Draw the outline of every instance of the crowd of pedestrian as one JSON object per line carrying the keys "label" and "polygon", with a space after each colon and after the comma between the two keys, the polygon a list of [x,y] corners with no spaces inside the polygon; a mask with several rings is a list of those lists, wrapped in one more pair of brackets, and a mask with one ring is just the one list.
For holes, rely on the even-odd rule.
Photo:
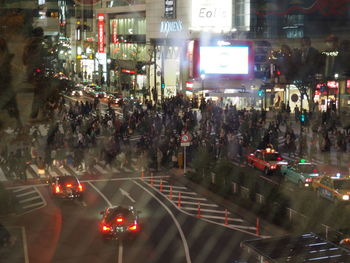
{"label": "crowd of pedestrian", "polygon": [[334,150],[337,154],[338,165],[342,165],[343,153],[347,151],[348,138],[344,130],[339,129],[333,112],[307,114],[307,121],[300,127],[299,122],[292,119],[289,106],[285,105],[268,118],[265,110],[245,109],[239,110],[233,104],[221,107],[213,101],[195,98],[191,100],[181,95],[165,99],[162,104],[155,105],[148,101],[141,103],[132,101],[117,112],[109,106],[103,113],[98,101],[90,102],[66,102],[63,97],[53,107],[45,134],[33,126],[29,129],[24,127],[17,133],[27,139],[16,141],[23,144],[15,150],[9,150],[3,147],[1,154],[3,163],[7,162],[10,170],[9,174],[21,179],[25,176],[26,164],[36,163],[39,171],[50,171],[54,165],[59,166],[70,165],[78,170],[93,172],[94,165],[101,161],[106,169],[131,167],[133,158],[137,159],[138,168],[159,170],[163,167],[183,168],[184,164],[184,153],[179,141],[182,134],[190,134],[191,143],[186,152],[186,161],[189,166],[198,152],[203,151],[209,154],[213,160],[223,159],[244,161],[245,155],[258,148],[272,147],[291,156],[308,157],[311,161],[319,153],[328,153]]}

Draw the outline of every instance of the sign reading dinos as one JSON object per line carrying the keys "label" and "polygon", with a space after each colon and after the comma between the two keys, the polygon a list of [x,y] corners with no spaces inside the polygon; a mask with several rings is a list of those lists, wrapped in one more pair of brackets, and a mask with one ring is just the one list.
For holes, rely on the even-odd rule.
{"label": "sign reading dinos", "polygon": [[100,0],[74,0],[74,2],[80,5],[94,5],[102,1]]}

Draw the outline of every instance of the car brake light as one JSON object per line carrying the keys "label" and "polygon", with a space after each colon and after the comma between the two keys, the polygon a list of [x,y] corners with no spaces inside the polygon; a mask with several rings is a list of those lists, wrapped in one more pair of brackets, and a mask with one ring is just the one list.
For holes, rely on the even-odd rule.
{"label": "car brake light", "polygon": [[138,225],[136,224],[134,224],[130,226],[129,227],[128,229],[132,231],[134,231],[138,230]]}
{"label": "car brake light", "polygon": [[78,185],[78,189],[81,193],[83,190],[83,188],[81,184]]}
{"label": "car brake light", "polygon": [[317,169],[313,169],[313,173],[317,173]]}
{"label": "car brake light", "polygon": [[123,223],[124,219],[121,217],[117,217],[116,221],[119,223]]}
{"label": "car brake light", "polygon": [[67,189],[68,188],[72,188],[72,184],[66,184]]}
{"label": "car brake light", "polygon": [[282,159],[282,157],[277,157],[277,161],[281,161]]}
{"label": "car brake light", "polygon": [[111,229],[112,228],[107,225],[103,225],[102,228],[103,231],[110,231]]}
{"label": "car brake light", "polygon": [[312,182],[312,178],[306,178],[306,180],[304,181],[308,182]]}
{"label": "car brake light", "polygon": [[56,186],[55,188],[55,192],[58,193],[60,193],[61,190],[59,186]]}

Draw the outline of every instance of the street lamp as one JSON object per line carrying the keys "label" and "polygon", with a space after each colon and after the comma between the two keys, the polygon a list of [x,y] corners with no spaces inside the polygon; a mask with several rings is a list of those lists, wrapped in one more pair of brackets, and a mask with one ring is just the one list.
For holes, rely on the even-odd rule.
{"label": "street lamp", "polygon": [[201,73],[200,77],[202,82],[201,85],[202,83],[202,88],[203,98],[204,96],[204,81],[206,76],[205,75],[205,71],[202,70]]}

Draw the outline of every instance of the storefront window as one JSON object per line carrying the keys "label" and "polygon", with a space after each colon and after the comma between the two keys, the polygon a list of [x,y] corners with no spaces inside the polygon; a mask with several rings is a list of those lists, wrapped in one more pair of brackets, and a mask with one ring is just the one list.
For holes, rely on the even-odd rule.
{"label": "storefront window", "polygon": [[112,34],[125,35],[145,35],[146,33],[146,22],[145,18],[141,17],[137,17],[133,18],[127,18],[111,19],[110,22],[110,26]]}
{"label": "storefront window", "polygon": [[119,43],[113,44],[115,43],[111,44],[111,51],[110,56],[112,59],[125,60],[143,61],[147,60],[146,44],[132,43]]}

